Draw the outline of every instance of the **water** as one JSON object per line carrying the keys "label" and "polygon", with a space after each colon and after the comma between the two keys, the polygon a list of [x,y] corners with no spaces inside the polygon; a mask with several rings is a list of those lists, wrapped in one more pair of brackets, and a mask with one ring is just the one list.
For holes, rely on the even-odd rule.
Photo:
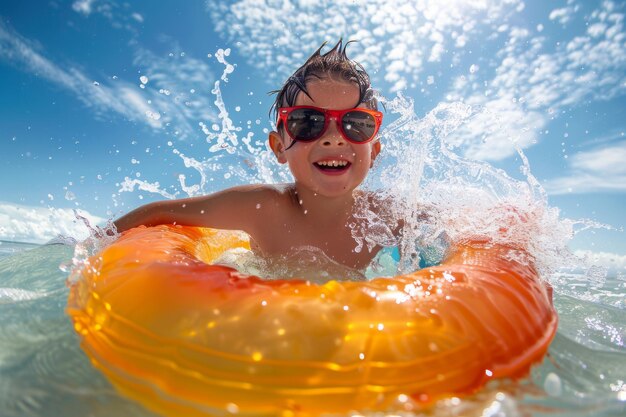
{"label": "water", "polygon": [[[117,394],[100,373],[94,369],[80,348],[78,339],[64,310],[68,289],[65,282],[68,275],[58,267],[72,261],[73,246],[60,244],[29,247],[20,244],[2,243],[15,251],[11,254],[2,253],[0,263],[0,406],[2,417],[72,416],[154,416],[150,412]],[[527,379],[515,383],[506,381],[490,386],[470,398],[441,400],[433,409],[408,415],[569,416],[622,416],[626,410],[626,349],[624,345],[626,326],[623,295],[626,290],[626,279],[610,273],[600,285],[592,285],[583,273],[564,273],[553,278],[555,304],[560,316],[559,330],[546,359],[534,368]]]}

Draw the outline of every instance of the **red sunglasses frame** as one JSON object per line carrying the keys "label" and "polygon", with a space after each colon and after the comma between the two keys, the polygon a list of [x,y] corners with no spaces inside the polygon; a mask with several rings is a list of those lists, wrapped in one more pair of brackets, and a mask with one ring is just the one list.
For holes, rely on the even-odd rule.
{"label": "red sunglasses frame", "polygon": [[[383,117],[383,113],[378,111],[365,108],[353,108],[341,110],[326,109],[313,106],[295,106],[293,107],[283,107],[278,109],[278,115],[276,124],[277,130],[281,122],[285,125],[285,131],[293,141],[312,142],[320,138],[326,131],[329,125],[331,119],[334,120],[338,130],[341,134],[343,138],[352,143],[359,144],[363,144],[371,142],[376,136],[382,123]],[[324,126],[318,135],[312,138],[306,139],[302,139],[296,138],[291,134],[287,128],[287,121],[289,114],[293,111],[300,109],[309,109],[316,110],[324,114]],[[374,132],[370,138],[364,141],[357,141],[350,139],[344,130],[341,121],[344,115],[356,111],[364,112],[372,116],[375,122],[375,128]]]}

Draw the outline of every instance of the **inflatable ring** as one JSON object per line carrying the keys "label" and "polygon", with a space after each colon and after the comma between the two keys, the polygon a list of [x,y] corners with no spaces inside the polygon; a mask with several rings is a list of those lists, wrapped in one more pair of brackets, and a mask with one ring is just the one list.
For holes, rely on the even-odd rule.
{"label": "inflatable ring", "polygon": [[223,415],[228,412],[244,415],[312,415],[360,410],[388,410],[402,401],[428,402],[444,396],[472,393],[493,378],[524,376],[545,353],[557,327],[557,317],[552,304],[550,291],[540,279],[531,261],[510,248],[485,244],[459,244],[442,265],[395,278],[377,278],[367,282],[331,281],[319,286],[303,280],[268,280],[246,275],[226,266],[211,265],[225,249],[250,246],[243,233],[175,226],[131,229],[89,261],[72,281],[67,310],[88,356],[118,390],[156,412],[169,416]]}

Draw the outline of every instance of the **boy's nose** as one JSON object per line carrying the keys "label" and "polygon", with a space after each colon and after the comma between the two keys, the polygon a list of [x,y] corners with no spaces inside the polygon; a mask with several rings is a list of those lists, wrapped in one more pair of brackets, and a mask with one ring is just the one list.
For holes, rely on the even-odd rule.
{"label": "boy's nose", "polygon": [[338,121],[334,118],[329,121],[329,125],[326,132],[324,134],[321,141],[322,145],[327,146],[333,146],[331,145],[341,146],[345,145],[346,142],[341,133],[338,129],[337,125]]}

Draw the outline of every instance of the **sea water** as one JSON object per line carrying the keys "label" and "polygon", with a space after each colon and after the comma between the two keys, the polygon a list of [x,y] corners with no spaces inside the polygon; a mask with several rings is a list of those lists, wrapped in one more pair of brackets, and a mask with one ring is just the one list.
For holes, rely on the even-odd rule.
{"label": "sea water", "polygon": [[[74,246],[66,244],[33,246],[3,242],[0,246],[0,402],[0,415],[4,417],[93,416],[154,416],[139,405],[121,396],[92,365],[80,348],[80,341],[64,311],[68,292],[65,267],[73,258]],[[533,368],[530,375],[522,381],[498,381],[471,397],[443,399],[431,409],[410,413],[400,409],[387,415],[491,416],[623,416],[626,411],[626,326],[623,295],[626,291],[626,278],[611,272],[600,281],[593,281],[584,273],[555,273],[552,280],[555,304],[560,319],[558,332],[545,359]]]}
{"label": "sea water", "polygon": [[[545,193],[531,172],[530,164],[519,149],[521,178],[516,179],[484,162],[464,159],[456,136],[462,127],[484,110],[459,103],[442,103],[422,118],[414,113],[412,99],[399,95],[391,99],[378,97],[394,120],[380,133],[384,148],[363,188],[390,202],[391,214],[384,218],[376,214],[366,199],[360,200],[352,228],[356,251],[370,250],[379,245],[396,248],[397,256],[382,257],[373,272],[390,275],[416,270],[424,260],[435,262],[443,257],[449,242],[472,236],[525,247],[546,282],[554,288],[554,302],[560,318],[559,329],[546,358],[522,381],[497,380],[470,397],[443,399],[426,410],[407,411],[402,403],[388,412],[366,415],[511,416],[621,416],[626,412],[626,321],[625,308],[626,278],[623,271],[611,271],[576,258],[566,247],[571,236],[588,228],[607,227],[588,220],[561,219],[558,208],[549,207]],[[52,244],[37,246],[0,242],[0,416],[151,416],[150,412],[118,394],[81,351],[80,341],[64,311],[68,292],[68,275],[90,254],[106,243],[93,237],[79,244],[63,238]],[[274,183],[290,181],[288,173],[274,162],[270,151],[249,132],[243,132],[230,121],[217,80],[213,92],[222,124],[218,131],[205,129],[209,157],[200,159],[172,150],[200,181],[193,183],[181,173],[179,190],[171,194],[149,180],[125,179],[119,192],[131,192],[137,188],[157,193],[166,198],[201,195],[213,191],[214,177],[227,175],[232,183]],[[356,271],[341,271],[315,248],[295,248],[295,257],[311,259],[319,269],[317,280],[340,279],[368,279]],[[242,267],[270,276],[277,271],[265,268],[263,261],[253,257],[240,262]],[[390,228],[399,219],[403,220],[402,240],[395,237]],[[223,81],[230,68],[223,53],[216,55],[225,66]],[[289,276],[289,271],[280,271],[280,276]],[[98,227],[88,225],[94,233]]]}

